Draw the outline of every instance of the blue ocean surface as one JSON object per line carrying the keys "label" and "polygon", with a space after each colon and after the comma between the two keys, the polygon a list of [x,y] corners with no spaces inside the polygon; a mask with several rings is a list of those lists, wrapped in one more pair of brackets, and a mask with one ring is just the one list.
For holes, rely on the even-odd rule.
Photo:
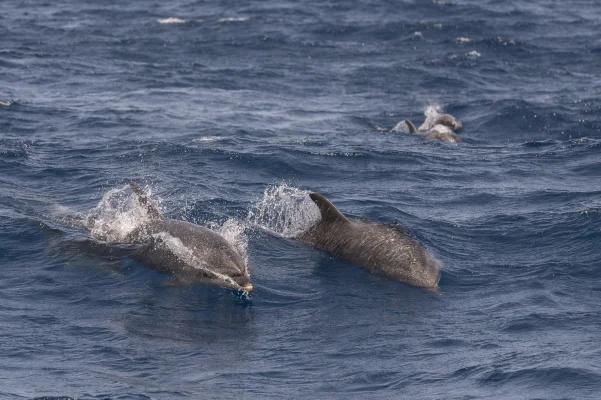
{"label": "blue ocean surface", "polygon": [[[100,399],[312,399],[599,399],[601,394],[601,5],[591,0],[245,1],[0,1],[0,399],[55,398]],[[126,183],[132,179],[146,187],[167,216],[214,228],[238,246],[249,260],[254,290],[247,295],[209,284],[168,285],[170,277],[143,266],[109,238],[136,223]],[[347,216],[403,226],[444,264],[437,294],[377,275],[292,239],[309,223],[300,201],[310,190],[324,194]],[[418,126],[433,109],[450,113],[464,123],[459,144],[390,131],[398,122],[409,118]],[[60,217],[68,213],[96,219],[104,240]]]}

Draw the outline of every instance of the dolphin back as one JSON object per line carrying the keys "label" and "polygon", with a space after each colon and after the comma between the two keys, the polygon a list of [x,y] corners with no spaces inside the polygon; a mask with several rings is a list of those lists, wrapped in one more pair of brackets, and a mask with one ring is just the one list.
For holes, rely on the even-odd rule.
{"label": "dolphin back", "polygon": [[320,211],[321,215],[321,221],[330,223],[335,222],[343,223],[344,222],[350,222],[348,218],[341,213],[326,197],[320,194],[316,193],[310,193],[309,195],[312,200],[318,207]]}
{"label": "dolphin back", "polygon": [[427,288],[437,291],[440,274],[441,264],[424,246],[400,232],[397,228],[369,221],[350,220],[345,216],[325,197],[316,193],[311,193],[310,197],[318,206],[322,214],[322,220],[308,231],[298,238],[314,247],[324,250],[339,258],[352,263],[359,264],[371,272],[383,274],[393,279],[407,283],[414,286]]}

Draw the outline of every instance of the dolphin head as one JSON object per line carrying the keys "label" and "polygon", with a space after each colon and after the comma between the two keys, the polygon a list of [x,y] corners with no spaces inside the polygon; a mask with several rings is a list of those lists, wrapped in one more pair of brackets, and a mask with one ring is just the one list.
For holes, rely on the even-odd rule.
{"label": "dolphin head", "polygon": [[136,254],[136,258],[152,268],[173,274],[183,282],[200,282],[240,290],[249,291],[253,288],[250,277],[250,272],[246,260],[221,236],[211,230],[182,221],[171,220],[167,219],[153,227],[160,232],[153,235],[149,244],[140,249]]}
{"label": "dolphin head", "polygon": [[241,274],[239,275],[230,276],[239,286],[243,290],[249,292],[253,290],[253,286],[251,281],[250,276],[249,276],[245,274]]}
{"label": "dolphin head", "polygon": [[189,281],[200,282],[243,291],[249,292],[253,290],[252,280],[245,263],[237,263],[232,260],[222,260],[212,264],[205,264],[204,262],[199,266],[190,265],[186,271],[195,271],[188,277]]}
{"label": "dolphin head", "polygon": [[253,290],[253,286],[250,279],[250,273],[245,258],[241,256],[240,252],[220,234],[208,228],[185,221],[171,219],[161,215],[159,211],[142,188],[134,182],[129,183],[136,196],[139,203],[146,208],[151,220],[128,239],[133,242],[141,238],[149,240],[149,244],[136,253],[136,257],[152,268],[162,271],[169,272],[180,277],[182,281],[188,282],[197,281],[247,291]]}
{"label": "dolphin head", "polygon": [[216,280],[222,282],[214,282],[219,285],[245,291],[251,291],[253,288],[248,266],[244,259],[232,248],[228,246],[220,248],[218,252],[214,253],[208,265]]}

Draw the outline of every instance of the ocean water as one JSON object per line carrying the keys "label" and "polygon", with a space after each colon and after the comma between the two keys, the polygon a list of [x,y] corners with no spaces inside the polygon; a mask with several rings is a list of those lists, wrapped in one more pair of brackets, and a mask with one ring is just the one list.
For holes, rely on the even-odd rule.
{"label": "ocean water", "polygon": [[[0,4],[0,398],[157,399],[289,398],[392,399],[595,399],[601,397],[601,78],[601,7],[594,1],[519,0],[349,1],[212,1],[59,1],[3,0]],[[139,218],[129,202],[125,182],[132,179],[147,187],[166,215],[218,229],[247,256],[255,290],[245,297],[229,289],[199,284],[167,286],[167,277],[131,259],[129,250],[56,217],[68,212],[104,220],[103,234],[120,234]],[[314,219],[305,202],[307,190],[325,194],[348,216],[402,225],[444,263],[439,295],[371,274],[292,239]],[[400,120],[409,118],[418,126],[437,107],[463,121],[462,143],[448,143],[390,131]]]}

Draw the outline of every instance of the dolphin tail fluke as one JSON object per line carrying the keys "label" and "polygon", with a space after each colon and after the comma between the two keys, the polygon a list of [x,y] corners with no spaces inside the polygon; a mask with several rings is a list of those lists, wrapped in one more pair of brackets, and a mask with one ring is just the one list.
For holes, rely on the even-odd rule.
{"label": "dolphin tail fluke", "polygon": [[341,213],[326,197],[320,194],[316,193],[310,193],[309,195],[312,200],[318,207],[320,209],[322,221],[327,222],[334,222],[338,221],[343,222],[349,222],[348,218]]}
{"label": "dolphin tail fluke", "polygon": [[133,181],[128,182],[134,193],[135,193],[140,204],[146,208],[149,215],[154,218],[160,218],[161,214],[157,207],[153,203],[149,198],[147,194],[137,183]]}
{"label": "dolphin tail fluke", "polygon": [[409,120],[404,120],[409,129],[410,133],[417,133],[418,131],[413,123]]}

